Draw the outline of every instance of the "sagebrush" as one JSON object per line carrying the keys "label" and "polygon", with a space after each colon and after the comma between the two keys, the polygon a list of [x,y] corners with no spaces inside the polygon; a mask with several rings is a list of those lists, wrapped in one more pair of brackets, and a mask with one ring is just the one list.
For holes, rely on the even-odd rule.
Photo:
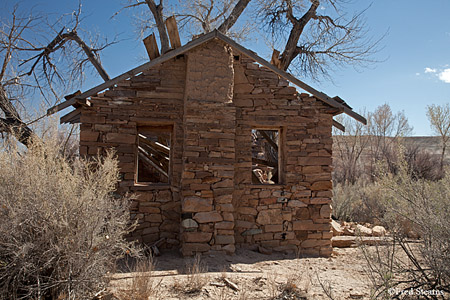
{"label": "sagebrush", "polygon": [[6,144],[0,151],[0,299],[87,299],[106,286],[107,282],[106,275],[114,269],[116,259],[133,250],[132,244],[126,241],[123,236],[131,230],[127,198],[114,195],[115,186],[118,180],[118,169],[117,162],[110,153],[101,158],[91,160],[75,159],[69,163],[61,154],[59,147],[55,142],[48,141],[44,143],[35,143],[25,150],[11,144]]}

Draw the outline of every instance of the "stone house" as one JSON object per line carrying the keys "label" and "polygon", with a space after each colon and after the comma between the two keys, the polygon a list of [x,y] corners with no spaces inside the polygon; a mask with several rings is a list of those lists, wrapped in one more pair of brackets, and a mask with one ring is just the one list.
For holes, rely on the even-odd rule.
{"label": "stone house", "polygon": [[[331,98],[276,67],[217,31],[213,31],[166,53],[132,70],[72,98],[48,111],[52,113],[73,105],[76,109],[61,118],[61,122],[80,123],[80,155],[96,155],[111,147],[116,149],[121,175],[118,192],[134,192],[131,207],[131,215],[139,224],[132,237],[148,244],[163,240],[161,248],[179,248],[184,256],[200,252],[215,252],[234,253],[237,247],[258,248],[262,251],[297,251],[309,255],[329,256],[332,251],[331,243],[332,151],[332,125],[342,128],[332,117],[344,112],[362,122],[366,122],[338,97]],[[298,86],[301,93],[293,85]]]}

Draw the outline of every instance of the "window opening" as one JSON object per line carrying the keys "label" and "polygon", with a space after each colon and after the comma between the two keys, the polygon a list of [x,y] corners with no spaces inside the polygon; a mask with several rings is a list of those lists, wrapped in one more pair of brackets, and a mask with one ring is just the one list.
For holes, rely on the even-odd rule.
{"label": "window opening", "polygon": [[279,152],[279,148],[280,130],[256,129],[252,129],[252,184],[276,184],[280,183],[279,177],[280,179]]}
{"label": "window opening", "polygon": [[172,126],[143,126],[138,128],[138,144],[136,182],[141,183],[169,183],[170,171],[171,170],[170,163],[171,140],[172,130]]}

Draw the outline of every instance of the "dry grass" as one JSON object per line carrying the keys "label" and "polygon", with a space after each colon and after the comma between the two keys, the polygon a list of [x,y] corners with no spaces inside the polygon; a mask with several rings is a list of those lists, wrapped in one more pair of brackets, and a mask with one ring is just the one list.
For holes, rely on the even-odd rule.
{"label": "dry grass", "polygon": [[116,298],[120,300],[128,300],[130,299],[139,300],[160,299],[161,293],[160,286],[162,279],[156,280],[152,273],[154,270],[154,264],[153,259],[151,256],[148,258],[142,259],[138,261],[132,271],[133,272],[133,276],[130,282],[127,284],[125,288],[121,288],[117,291],[115,293]]}
{"label": "dry grass", "polygon": [[179,293],[187,295],[196,295],[200,293],[205,285],[210,281],[208,276],[204,274],[207,270],[206,266],[202,263],[200,254],[197,254],[193,260],[192,265],[188,266],[186,271],[187,275],[182,279],[175,281],[173,285],[173,290]]}

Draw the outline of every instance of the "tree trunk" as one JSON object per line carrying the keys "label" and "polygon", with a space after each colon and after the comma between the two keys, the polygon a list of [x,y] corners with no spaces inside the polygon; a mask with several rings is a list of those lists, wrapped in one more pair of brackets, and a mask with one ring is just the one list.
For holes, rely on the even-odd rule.
{"label": "tree trunk", "polygon": [[160,39],[161,45],[161,53],[164,54],[170,49],[168,36],[164,22],[164,17],[162,11],[163,11],[162,0],[160,0],[160,4],[158,5],[157,6],[153,0],[145,0],[154,17],[155,21],[158,31]]}
{"label": "tree trunk", "polygon": [[236,4],[231,13],[225,21],[219,26],[218,31],[225,33],[235,24],[237,20],[240,16],[251,0],[238,0],[240,1]]}
{"label": "tree trunk", "polygon": [[293,59],[298,55],[297,46],[298,42],[303,31],[305,27],[310,20],[315,14],[317,9],[320,4],[319,0],[312,0],[311,6],[307,12],[298,20],[292,15],[287,18],[293,23],[293,27],[291,30],[288,40],[286,44],[285,49],[281,55],[281,69],[287,70]]}
{"label": "tree trunk", "polygon": [[18,140],[21,143],[27,147],[31,144],[32,140],[36,138],[36,137],[30,128],[21,119],[17,111],[9,99],[2,85],[0,83],[0,109],[5,113],[5,118],[0,118],[0,130],[1,132],[5,131],[15,136]]}

